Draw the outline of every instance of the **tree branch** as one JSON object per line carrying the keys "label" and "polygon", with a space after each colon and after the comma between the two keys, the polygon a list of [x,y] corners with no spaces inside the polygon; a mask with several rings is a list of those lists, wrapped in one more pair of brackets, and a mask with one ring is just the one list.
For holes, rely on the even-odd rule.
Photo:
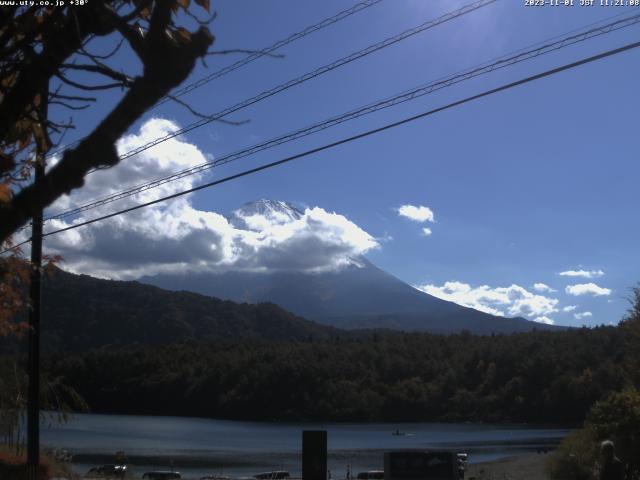
{"label": "tree branch", "polygon": [[228,49],[226,50],[220,50],[207,52],[207,56],[220,55],[236,54],[240,53],[245,54],[258,54],[269,57],[274,58],[285,58],[285,54],[275,54],[268,52],[260,50],[242,49]]}
{"label": "tree branch", "polygon": [[58,72],[54,75],[57,77],[64,83],[75,88],[87,91],[91,91],[106,90],[114,88],[123,88],[129,86],[122,82],[118,82],[114,83],[99,85],[84,85],[71,80],[64,76],[61,72]]}
{"label": "tree branch", "polygon": [[53,93],[55,94],[51,94],[50,98],[55,99],[67,100],[72,101],[78,101],[95,102],[97,99],[94,97],[71,96],[70,96],[57,93]]}
{"label": "tree branch", "polygon": [[5,95],[0,104],[0,139],[5,138],[8,132],[18,117],[22,114],[39,91],[43,81],[51,78],[60,67],[64,60],[80,48],[82,44],[82,39],[91,34],[107,35],[116,28],[110,20],[110,10],[108,2],[90,2],[81,9],[77,10],[84,20],[79,24],[80,32],[76,31],[76,26],[70,16],[62,17],[59,22],[49,22],[47,28],[42,33],[44,46],[41,53],[31,60],[21,71],[18,81]]}
{"label": "tree branch", "polygon": [[121,47],[124,42],[124,38],[121,38],[114,48],[109,52],[105,54],[101,55],[89,52],[83,47],[78,53],[79,55],[86,56],[96,62],[96,59],[105,60],[109,59],[119,51]]}
{"label": "tree branch", "polygon": [[[182,106],[186,109],[192,114],[200,118],[209,120],[213,116],[204,114],[198,111],[186,102],[170,94],[167,94],[166,97]],[[228,120],[222,118],[218,118],[214,121],[221,123],[229,125],[237,126],[249,123],[249,120],[238,121],[234,121]]]}
{"label": "tree branch", "polygon": [[61,101],[51,100],[53,101],[49,101],[49,105],[59,105],[65,108],[76,111],[83,110],[91,106],[90,104],[86,104],[80,105],[75,106],[65,102]]}
{"label": "tree branch", "polygon": [[62,158],[41,180],[21,190],[11,201],[0,206],[0,244],[17,229],[23,225],[40,209],[49,205],[61,196],[83,185],[85,175],[92,169],[115,165],[120,161],[115,145],[116,141],[151,107],[186,79],[194,67],[196,60],[205,55],[214,38],[204,26],[191,35],[189,40],[177,42],[167,35],[166,31],[171,19],[171,2],[167,0],[157,0],[152,15],[152,28],[144,40],[143,51],[144,70],[142,76],[136,78],[120,102],[95,129],[74,149],[66,150]]}
{"label": "tree branch", "polygon": [[61,67],[66,69],[98,73],[113,79],[127,86],[128,86],[132,83],[132,79],[127,75],[116,71],[102,64],[92,65],[63,64],[62,64]]}

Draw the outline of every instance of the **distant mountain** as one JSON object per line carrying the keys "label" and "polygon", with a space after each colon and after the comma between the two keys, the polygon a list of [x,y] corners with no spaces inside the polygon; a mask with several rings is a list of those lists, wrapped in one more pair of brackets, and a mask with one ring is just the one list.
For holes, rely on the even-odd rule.
{"label": "distant mountain", "polygon": [[46,279],[43,288],[43,348],[49,351],[80,351],[109,344],[119,346],[138,344],[149,345],[159,345],[190,341],[204,342],[253,339],[276,340],[305,340],[309,338],[327,338],[337,330],[300,318],[271,303],[253,305],[239,304],[188,292],[174,292],[136,282],[102,280],[85,275],[76,275],[57,269]]}
{"label": "distant mountain", "polygon": [[[178,274],[164,274],[142,278],[141,281],[174,291],[190,291],[235,301],[251,303],[272,302],[300,316],[322,323],[348,329],[361,328],[388,328],[409,331],[427,331],[437,333],[449,333],[465,330],[480,334],[521,332],[536,329],[557,328],[519,318],[506,318],[488,314],[434,297],[418,290],[377,267],[363,257],[353,258],[350,266],[335,272],[310,274],[286,272],[261,273],[232,271],[221,273],[207,273],[185,272]],[[300,217],[303,213],[290,204],[269,200],[261,200],[242,207],[228,215],[229,222],[238,228],[251,229],[258,228],[251,222],[255,218],[257,222],[261,216],[284,223]]]}
{"label": "distant mountain", "polygon": [[360,266],[351,266],[337,272],[317,274],[289,273],[284,272],[260,273],[229,272],[220,274],[202,273],[187,273],[180,275],[162,275],[145,278],[141,280],[170,290],[190,291],[245,303],[272,302],[300,316],[325,324],[347,329],[366,328],[386,328],[409,331],[426,331],[434,333],[450,333],[465,330],[479,334],[522,332],[534,329],[549,329],[549,326],[519,318],[506,318],[492,315],[436,298],[420,291],[403,282],[364,259],[358,259]]}

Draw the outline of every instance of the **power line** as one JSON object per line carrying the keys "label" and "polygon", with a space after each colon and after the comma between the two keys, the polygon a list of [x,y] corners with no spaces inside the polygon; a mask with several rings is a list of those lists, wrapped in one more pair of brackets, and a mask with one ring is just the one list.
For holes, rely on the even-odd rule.
{"label": "power line", "polygon": [[[635,42],[623,46],[539,73],[483,92],[413,116],[330,143],[257,167],[179,192],[151,201],[147,202],[63,228],[44,233],[42,238],[78,228],[111,218],[198,191],[215,186],[287,163],[323,151],[388,130],[485,97],[504,91],[587,64],[640,47],[640,42]],[[0,253],[0,255],[32,241],[29,239]]]}
{"label": "power line", "polygon": [[[206,76],[197,81],[176,90],[172,95],[178,97],[190,92],[206,84],[254,61],[304,37],[310,34],[327,27],[376,4],[383,0],[366,0],[357,4],[350,8],[340,12],[300,31],[291,35],[285,39],[279,41],[264,49],[257,51],[238,61]],[[154,108],[170,100],[170,98],[166,97],[153,107]]]}
{"label": "power line", "polygon": [[283,135],[227,155],[210,162],[206,162],[172,174],[110,195],[84,204],[69,210],[49,216],[46,220],[61,219],[126,198],[176,180],[205,171],[219,165],[223,165],[259,152],[318,132],[334,126],[420,97],[481,75],[541,56],[568,46],[636,24],[640,22],[640,13],[569,36],[561,38],[554,42],[537,42],[537,48],[523,49],[495,60],[491,63],[486,63],[404,92],[395,96],[376,102]]}
{"label": "power line", "polygon": [[224,109],[206,118],[197,121],[179,130],[158,138],[131,150],[120,156],[120,160],[128,158],[170,139],[206,125],[298,85],[327,73],[373,53],[388,47],[422,32],[467,14],[496,2],[498,0],[478,0],[435,19],[423,23],[384,40],[357,51],[339,59],[272,88]]}
{"label": "power line", "polygon": [[[280,40],[269,46],[254,52],[241,59],[206,76],[190,84],[183,86],[171,94],[175,97],[181,96],[194,90],[214,80],[230,73],[264,56],[268,55],[281,48],[338,22],[375,5],[384,0],[365,0],[330,17],[324,19],[295,33],[284,39]],[[70,144],[47,155],[47,158],[60,154],[80,143],[84,139],[79,139]],[[153,109],[170,100],[170,98],[165,96],[155,105],[151,108]]]}
{"label": "power line", "polygon": [[[120,160],[131,157],[168,140],[184,134],[213,122],[268,98],[348,64],[353,62],[370,54],[388,47],[422,32],[467,14],[496,2],[498,0],[478,0],[435,19],[431,20],[355,52],[288,81],[224,109],[209,116],[192,123],[186,127],[153,140],[143,145],[128,151],[120,156]],[[92,170],[91,173],[99,170]]]}

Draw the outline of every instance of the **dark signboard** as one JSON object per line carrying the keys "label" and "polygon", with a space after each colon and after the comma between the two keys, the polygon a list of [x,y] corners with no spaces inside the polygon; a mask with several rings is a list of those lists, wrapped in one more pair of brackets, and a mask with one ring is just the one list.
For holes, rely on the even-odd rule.
{"label": "dark signboard", "polygon": [[385,480],[458,480],[460,475],[458,469],[458,461],[456,453],[443,451],[424,451],[412,450],[410,451],[397,451],[385,453]]}
{"label": "dark signboard", "polygon": [[303,431],[302,479],[306,480],[327,480],[327,431],[313,431]]}

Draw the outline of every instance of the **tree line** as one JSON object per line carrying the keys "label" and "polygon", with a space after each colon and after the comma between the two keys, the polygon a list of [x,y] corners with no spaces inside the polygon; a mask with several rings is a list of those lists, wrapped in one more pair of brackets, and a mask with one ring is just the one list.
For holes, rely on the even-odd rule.
{"label": "tree line", "polygon": [[623,326],[553,332],[541,331],[507,335],[476,336],[465,332],[447,336],[413,333],[375,332],[359,337],[277,341],[222,342],[207,344],[193,342],[159,346],[105,347],[85,352],[50,356],[46,362],[47,373],[77,390],[94,412],[201,416],[217,418],[263,420],[544,422],[581,423],[594,402],[637,382],[636,341],[629,331],[637,328],[626,322]]}

